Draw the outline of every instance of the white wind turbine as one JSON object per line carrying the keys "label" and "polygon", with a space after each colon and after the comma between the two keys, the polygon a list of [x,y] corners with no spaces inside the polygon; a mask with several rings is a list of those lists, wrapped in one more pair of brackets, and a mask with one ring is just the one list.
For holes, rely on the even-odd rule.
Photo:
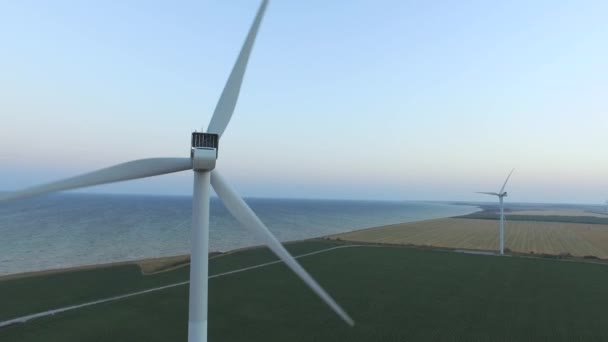
{"label": "white wind turbine", "polygon": [[206,133],[193,132],[190,158],[155,158],[135,160],[59,181],[32,187],[11,193],[0,195],[0,201],[18,199],[42,194],[148,177],[189,170],[194,170],[192,232],[189,303],[188,342],[199,342],[207,340],[209,216],[209,198],[211,185],[230,213],[244,226],[264,240],[267,246],[294,272],[335,312],[347,323],[352,326],[354,322],[350,317],[333,299],[301,266],[289,253],[248,206],[231,187],[215,168],[218,151],[218,143],[231,118],[237,102],[248,59],[268,2],[264,0],[261,4],[215,109]]}
{"label": "white wind turbine", "polygon": [[500,254],[503,255],[504,253],[504,205],[503,198],[507,196],[507,194],[504,190],[509,179],[514,170],[512,169],[505,181],[502,187],[498,193],[494,192],[477,192],[477,193],[490,195],[497,196],[499,200],[500,214]]}

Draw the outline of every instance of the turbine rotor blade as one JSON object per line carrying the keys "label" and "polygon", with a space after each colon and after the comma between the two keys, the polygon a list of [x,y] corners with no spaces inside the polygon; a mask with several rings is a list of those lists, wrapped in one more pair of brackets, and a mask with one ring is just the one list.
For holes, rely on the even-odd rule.
{"label": "turbine rotor blade", "polygon": [[502,194],[505,188],[508,181],[515,169],[512,169],[505,181],[499,193]]}
{"label": "turbine rotor blade", "polygon": [[32,187],[15,192],[0,195],[0,201],[7,200],[12,200],[34,196],[52,192],[55,192],[97,185],[155,176],[187,170],[192,168],[192,162],[190,158],[151,158],[149,159],[143,159],[127,162],[81,175],[66,179],[50,183]]}
{"label": "turbine rotor blade", "polygon": [[476,192],[474,193],[483,194],[490,195],[499,196],[499,193],[493,192]]}
{"label": "turbine rotor blade", "polygon": [[354,321],[312,277],[289,253],[244,201],[239,196],[215,169],[211,173],[211,185],[228,210],[242,225],[251,230],[264,240],[268,247],[294,272],[334,311],[350,326],[354,326]]}
{"label": "turbine rotor blade", "polygon": [[268,1],[264,0],[261,4],[237,59],[221,95],[219,99],[208,127],[207,132],[217,134],[221,136],[224,132],[231,118],[237,103],[243,79],[246,69],[250,54],[254,44],[258,30],[262,20]]}

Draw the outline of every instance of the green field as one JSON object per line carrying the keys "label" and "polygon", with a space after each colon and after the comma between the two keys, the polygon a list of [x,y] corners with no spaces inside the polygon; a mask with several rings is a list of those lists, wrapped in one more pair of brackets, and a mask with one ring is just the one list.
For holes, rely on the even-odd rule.
{"label": "green field", "polygon": [[[210,341],[607,341],[608,327],[606,320],[608,304],[608,266],[601,265],[530,258],[484,256],[400,247],[376,247],[369,246],[338,249],[302,258],[301,262],[346,309],[358,323],[351,329],[327,309],[282,263],[210,279]],[[187,285],[162,291],[80,309],[0,329],[0,341],[187,341]],[[185,268],[152,276],[142,276],[136,265],[27,278],[0,282],[0,320],[44,310],[185,280],[189,270]],[[257,264],[274,259],[267,250],[257,249],[240,252],[214,259],[211,264],[213,274]],[[296,243],[288,247],[296,254],[332,247],[338,243],[322,241]]]}
{"label": "green field", "polygon": [[[554,215],[523,215],[513,214],[508,211],[505,211],[505,216],[508,221],[527,221],[550,222],[575,223],[600,224],[608,225],[608,218],[591,216],[576,216]],[[499,220],[500,216],[499,213],[493,210],[485,210],[461,216],[457,216],[453,218],[474,219]]]}

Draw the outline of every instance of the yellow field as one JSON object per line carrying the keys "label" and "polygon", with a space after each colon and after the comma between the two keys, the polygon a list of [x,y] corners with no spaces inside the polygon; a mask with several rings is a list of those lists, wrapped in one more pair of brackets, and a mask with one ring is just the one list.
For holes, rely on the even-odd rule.
{"label": "yellow field", "polygon": [[[352,241],[401,244],[483,250],[499,250],[499,222],[495,220],[469,219],[453,219],[449,218],[392,225],[334,235],[329,238]],[[505,227],[505,247],[515,252],[528,253],[532,252],[552,254],[569,253],[574,256],[593,255],[603,259],[608,257],[608,225],[571,223],[520,221],[507,221]]]}

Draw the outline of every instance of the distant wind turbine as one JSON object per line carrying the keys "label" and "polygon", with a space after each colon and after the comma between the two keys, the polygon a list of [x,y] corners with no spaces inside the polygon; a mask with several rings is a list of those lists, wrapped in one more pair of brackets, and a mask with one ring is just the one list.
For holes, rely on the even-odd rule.
{"label": "distant wind turbine", "polygon": [[215,168],[218,151],[218,143],[232,116],[237,102],[250,53],[267,5],[267,0],[263,0],[217,104],[206,133],[193,132],[191,139],[190,158],[154,158],[131,161],[52,183],[36,186],[19,191],[0,195],[0,201],[17,199],[55,192],[160,175],[189,170],[194,170],[191,261],[190,270],[188,341],[193,342],[207,341],[208,291],[209,204],[210,184],[230,213],[243,225],[262,238],[271,250],[293,271],[333,310],[346,322],[351,326],[355,323],[350,317],[289,253],[244,201],[239,196]]}
{"label": "distant wind turbine", "polygon": [[477,192],[477,193],[489,195],[497,196],[499,200],[500,214],[500,255],[504,255],[504,205],[503,198],[507,196],[507,192],[504,190],[509,179],[514,170],[512,169],[505,181],[502,187],[498,193],[494,192]]}

